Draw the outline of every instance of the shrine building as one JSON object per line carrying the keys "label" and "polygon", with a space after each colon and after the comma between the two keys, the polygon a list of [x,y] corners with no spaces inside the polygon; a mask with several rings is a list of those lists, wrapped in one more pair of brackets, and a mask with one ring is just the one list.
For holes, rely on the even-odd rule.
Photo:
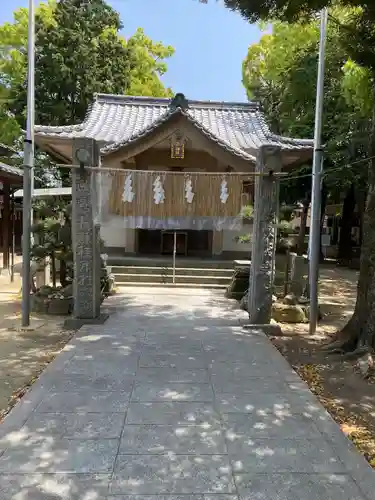
{"label": "shrine building", "polygon": [[236,258],[249,254],[251,243],[243,243],[241,236],[251,233],[251,220],[246,219],[244,207],[253,205],[254,168],[258,151],[261,146],[275,146],[281,149],[283,171],[289,171],[311,160],[314,141],[282,137],[271,132],[257,103],[218,102],[187,100],[183,94],[177,94],[174,99],[97,94],[82,124],[67,126],[38,125],[35,129],[36,144],[60,163],[71,164],[74,138],[94,138],[100,146],[101,172],[108,175],[99,176],[103,185],[104,201],[100,209],[101,235],[108,253],[115,255],[136,255],[153,256],[173,253],[174,244],[180,256]]}

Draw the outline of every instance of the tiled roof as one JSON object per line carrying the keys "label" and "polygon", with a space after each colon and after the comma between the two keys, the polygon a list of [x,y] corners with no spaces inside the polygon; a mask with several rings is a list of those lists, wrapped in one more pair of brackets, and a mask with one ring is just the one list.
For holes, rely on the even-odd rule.
{"label": "tiled roof", "polygon": [[90,108],[83,123],[78,125],[58,127],[42,126],[35,126],[36,136],[50,138],[71,139],[75,137],[83,137],[94,138],[103,144],[103,155],[113,151],[146,135],[159,125],[165,122],[176,113],[181,113],[205,134],[233,153],[250,159],[255,151],[264,144],[281,146],[285,150],[310,149],[314,143],[310,140],[290,139],[275,135],[270,130],[258,105],[254,102],[244,103],[232,103],[188,100],[188,107],[184,109],[171,107],[172,99],[139,97],[98,94]]}
{"label": "tiled roof", "polygon": [[0,174],[3,173],[13,176],[22,177],[23,175],[23,171],[20,169],[16,167],[2,163],[1,161],[0,164]]}

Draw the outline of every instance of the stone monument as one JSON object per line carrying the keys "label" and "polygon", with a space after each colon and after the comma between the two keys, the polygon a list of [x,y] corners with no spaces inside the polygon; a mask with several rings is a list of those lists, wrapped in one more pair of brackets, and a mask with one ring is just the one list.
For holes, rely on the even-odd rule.
{"label": "stone monument", "polygon": [[250,323],[258,325],[269,324],[271,319],[271,314],[275,265],[276,237],[276,226],[279,202],[279,181],[275,174],[280,172],[282,167],[281,147],[269,146],[265,145],[260,148],[257,155],[256,168],[254,206],[254,215],[250,277],[248,310]]}
{"label": "stone monument", "polygon": [[66,327],[77,328],[84,324],[100,324],[106,320],[108,316],[100,314],[101,293],[100,286],[100,227],[94,221],[94,211],[92,193],[92,176],[96,175],[93,169],[100,166],[100,150],[96,140],[84,138],[78,138],[73,141],[72,163],[80,168],[72,168],[72,240],[74,267],[74,276],[73,287],[74,307],[73,318],[66,321]]}

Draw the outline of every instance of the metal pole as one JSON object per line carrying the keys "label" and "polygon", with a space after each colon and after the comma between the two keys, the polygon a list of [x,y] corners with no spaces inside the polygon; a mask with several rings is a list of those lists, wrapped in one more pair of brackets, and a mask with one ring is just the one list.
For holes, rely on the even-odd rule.
{"label": "metal pole", "polygon": [[28,71],[27,104],[27,118],[26,137],[24,143],[24,166],[23,189],[23,225],[22,248],[22,326],[27,327],[30,323],[30,299],[31,277],[31,225],[32,221],[31,217],[32,201],[32,186],[34,159],[34,118],[35,96],[34,88],[35,74],[35,25],[34,0],[29,0],[28,25]]}
{"label": "metal pole", "polygon": [[310,334],[314,334],[316,330],[318,319],[318,289],[319,269],[320,247],[320,231],[321,209],[321,188],[323,161],[322,140],[322,124],[324,93],[325,48],[328,17],[328,9],[326,8],[321,11],[319,57],[316,102],[314,145],[314,153],[312,179],[312,196],[309,243],[309,271],[310,293],[310,319],[309,330]]}
{"label": "metal pole", "polygon": [[173,284],[175,284],[175,278],[176,264],[176,260],[177,242],[177,234],[175,230],[174,233],[174,239],[173,256]]}
{"label": "metal pole", "polygon": [[14,282],[14,278],[15,252],[15,221],[16,213],[15,208],[14,191],[12,191],[12,212],[11,210],[12,216],[12,242],[11,263],[11,282]]}

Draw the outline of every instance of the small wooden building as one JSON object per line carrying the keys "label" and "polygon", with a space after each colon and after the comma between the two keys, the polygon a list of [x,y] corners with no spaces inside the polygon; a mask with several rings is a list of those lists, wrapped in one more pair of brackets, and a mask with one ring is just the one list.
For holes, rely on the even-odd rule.
{"label": "small wooden building", "polygon": [[178,94],[172,99],[122,96],[101,94],[96,96],[83,124],[62,127],[36,126],[36,139],[37,145],[64,163],[72,164],[72,141],[76,138],[94,138],[100,143],[102,167],[112,173],[109,189],[109,202],[105,209],[106,220],[101,224],[101,235],[109,253],[156,255],[172,253],[174,232],[177,232],[177,251],[180,255],[207,257],[214,256],[235,257],[249,254],[249,244],[239,243],[239,236],[251,232],[251,227],[238,228],[242,207],[252,203],[254,179],[252,175],[259,146],[281,146],[284,169],[289,169],[312,158],[312,140],[290,139],[273,134],[268,127],[257,103],[218,102],[187,100],[184,95]]}
{"label": "small wooden building", "polygon": [[23,174],[22,170],[13,166],[0,162],[0,243],[2,251],[2,259],[1,268],[6,270],[10,268],[10,257],[13,244],[13,234],[15,237],[15,246],[17,243],[17,239],[20,239],[22,232],[22,220],[20,210],[17,210],[14,202],[13,193],[23,184]]}

